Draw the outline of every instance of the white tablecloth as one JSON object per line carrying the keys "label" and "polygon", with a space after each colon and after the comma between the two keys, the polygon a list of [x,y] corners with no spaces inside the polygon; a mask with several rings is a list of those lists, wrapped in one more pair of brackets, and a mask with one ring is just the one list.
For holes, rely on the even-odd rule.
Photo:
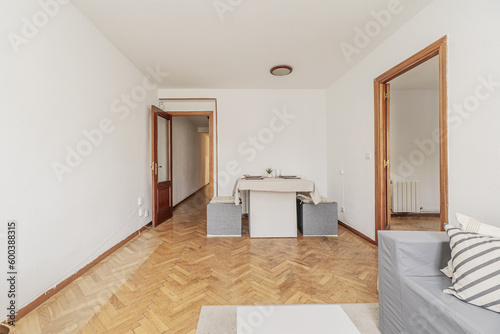
{"label": "white tablecloth", "polygon": [[253,191],[286,192],[292,192],[305,193],[310,195],[314,203],[317,204],[321,202],[321,197],[317,188],[312,180],[304,179],[292,179],[270,178],[266,178],[259,180],[248,180],[239,178],[236,182],[233,192],[235,199],[235,204],[239,204],[240,200],[240,191],[248,190]]}

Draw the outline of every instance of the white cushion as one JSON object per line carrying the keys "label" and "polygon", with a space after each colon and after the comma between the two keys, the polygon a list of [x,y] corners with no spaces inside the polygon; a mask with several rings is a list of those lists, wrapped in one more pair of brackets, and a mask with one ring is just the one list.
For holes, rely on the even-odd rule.
{"label": "white cushion", "polygon": [[[303,202],[308,204],[312,204],[314,203],[311,197],[307,195],[302,194],[298,194],[297,197],[297,198]],[[321,202],[319,203],[333,203],[334,201],[323,196],[321,196]]]}
{"label": "white cushion", "polygon": [[334,201],[330,199],[323,196],[321,196],[321,203],[334,203]]}
{"label": "white cushion", "polygon": [[213,197],[210,202],[212,204],[235,204],[235,197],[233,196],[216,196],[218,197]]}
{"label": "white cushion", "polygon": [[491,225],[485,224],[480,222],[474,218],[458,213],[456,213],[456,218],[460,225],[460,229],[463,231],[474,232],[482,234],[496,237],[500,237],[500,228]]}
{"label": "white cushion", "polygon": [[500,238],[480,234],[472,232],[463,231],[456,227],[449,224],[444,227],[450,239],[452,270],[452,287],[448,288],[443,291],[471,304],[491,310],[500,313]]}
{"label": "white cushion", "polygon": [[313,201],[311,197],[307,195],[303,194],[297,194],[297,198],[303,202],[306,203],[313,203]]}

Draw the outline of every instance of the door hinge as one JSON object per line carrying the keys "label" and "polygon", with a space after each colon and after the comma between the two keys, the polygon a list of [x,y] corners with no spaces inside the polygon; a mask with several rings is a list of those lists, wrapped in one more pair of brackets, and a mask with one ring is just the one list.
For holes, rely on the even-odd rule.
{"label": "door hinge", "polygon": [[387,100],[388,100],[389,96],[390,95],[386,92],[384,95],[384,99]]}
{"label": "door hinge", "polygon": [[384,160],[384,168],[387,168],[389,166],[390,162],[388,160]]}

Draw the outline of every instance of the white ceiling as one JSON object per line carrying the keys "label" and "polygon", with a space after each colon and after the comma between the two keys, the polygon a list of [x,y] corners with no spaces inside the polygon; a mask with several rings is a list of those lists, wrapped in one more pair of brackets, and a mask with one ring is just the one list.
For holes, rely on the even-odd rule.
{"label": "white ceiling", "polygon": [[[367,46],[359,49],[359,53],[353,55],[351,63],[347,61],[340,48],[342,41],[354,46],[355,28],[365,29],[367,23],[376,21],[371,11],[380,12],[393,2],[388,0],[207,0],[203,1],[195,0],[71,0],[94,25],[144,73],[147,66],[152,68],[159,67],[170,74],[159,88],[326,88],[391,34],[433,0],[400,0],[401,12],[390,16],[390,22],[368,41]],[[295,68],[291,76],[275,77],[269,74],[270,68],[279,64],[286,64]],[[227,10],[220,17],[214,4],[225,4]]]}
{"label": "white ceiling", "polygon": [[391,90],[439,90],[439,57],[435,56],[407,72],[390,81],[391,86]]}

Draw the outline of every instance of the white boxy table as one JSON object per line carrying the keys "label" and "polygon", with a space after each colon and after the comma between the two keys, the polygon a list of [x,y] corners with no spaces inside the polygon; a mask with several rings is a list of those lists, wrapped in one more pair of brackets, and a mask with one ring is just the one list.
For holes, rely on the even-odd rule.
{"label": "white boxy table", "polygon": [[239,204],[240,197],[239,195],[241,191],[249,191],[250,195],[249,208],[249,223],[250,237],[297,237],[297,224],[296,193],[298,192],[310,194],[315,204],[320,202],[321,198],[313,181],[306,179],[293,179],[265,178],[261,180],[253,180],[239,179],[235,186],[235,204]]}

